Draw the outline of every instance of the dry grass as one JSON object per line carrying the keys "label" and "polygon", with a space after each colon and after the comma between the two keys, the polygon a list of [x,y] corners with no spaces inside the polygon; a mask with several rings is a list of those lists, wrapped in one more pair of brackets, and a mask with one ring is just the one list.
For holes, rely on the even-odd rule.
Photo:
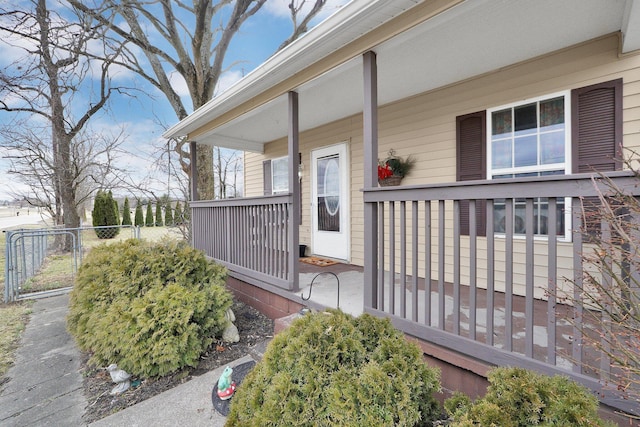
{"label": "dry grass", "polygon": [[0,305],[0,377],[4,377],[14,360],[14,353],[19,343],[21,334],[25,328],[28,320],[28,316],[31,312],[32,301],[26,301],[18,303]]}

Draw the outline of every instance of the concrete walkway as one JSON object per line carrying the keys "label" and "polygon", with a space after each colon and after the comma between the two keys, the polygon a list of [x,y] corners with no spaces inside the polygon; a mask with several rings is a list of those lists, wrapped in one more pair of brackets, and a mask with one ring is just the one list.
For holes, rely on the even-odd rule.
{"label": "concrete walkway", "polygon": [[81,418],[87,403],[83,395],[82,378],[80,372],[80,354],[73,340],[66,331],[66,315],[68,310],[69,294],[34,301],[32,316],[23,335],[14,366],[6,373],[10,381],[4,385],[0,395],[0,425],[7,426],[83,426]]}
{"label": "concrete walkway", "polygon": [[[82,417],[88,404],[83,394],[82,377],[80,373],[80,353],[66,329],[66,316],[68,312],[69,294],[35,300],[30,321],[23,335],[14,366],[6,373],[9,379],[0,392],[0,426],[84,426]],[[91,424],[98,427],[111,426],[223,426],[227,419],[214,410],[211,394],[223,370],[223,366],[176,387]],[[255,346],[250,354],[228,364],[233,367],[253,360],[257,361],[261,359],[268,343],[264,342]]]}

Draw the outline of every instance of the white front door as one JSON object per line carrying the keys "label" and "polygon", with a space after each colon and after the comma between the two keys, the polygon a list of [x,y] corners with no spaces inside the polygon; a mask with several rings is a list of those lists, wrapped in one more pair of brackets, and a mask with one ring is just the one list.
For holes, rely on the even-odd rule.
{"label": "white front door", "polygon": [[347,147],[346,143],[336,145],[315,150],[311,152],[312,174],[311,184],[312,188],[311,208],[312,222],[312,250],[314,254],[338,259],[349,260],[349,248],[350,239],[349,224],[349,163]]}

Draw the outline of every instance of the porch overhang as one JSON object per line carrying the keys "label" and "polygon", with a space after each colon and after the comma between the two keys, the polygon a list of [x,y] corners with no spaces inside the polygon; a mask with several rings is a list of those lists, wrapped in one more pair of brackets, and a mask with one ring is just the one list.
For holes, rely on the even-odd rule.
{"label": "porch overhang", "polygon": [[[354,0],[286,49],[279,52],[231,88],[164,133],[167,138],[185,136],[195,142],[262,153],[264,144],[287,136],[287,93],[295,90],[300,96],[300,132],[334,121],[359,114],[363,112],[362,53],[371,49],[377,54],[379,105],[387,104],[421,93],[437,89],[600,37],[616,33],[621,37],[621,55],[640,49],[640,0],[512,0],[508,2],[489,0],[440,0],[429,2],[414,0]],[[423,21],[414,16],[426,16]]]}

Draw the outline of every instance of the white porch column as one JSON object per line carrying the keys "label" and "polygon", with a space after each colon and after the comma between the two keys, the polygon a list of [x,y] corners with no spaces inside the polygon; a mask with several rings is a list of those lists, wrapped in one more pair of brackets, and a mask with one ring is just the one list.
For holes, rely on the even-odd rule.
{"label": "white porch column", "polygon": [[289,236],[288,245],[290,249],[288,256],[290,280],[292,284],[292,291],[299,291],[299,225],[301,212],[300,189],[300,182],[298,176],[299,150],[299,114],[298,93],[291,90],[288,94],[288,162],[289,166],[288,175],[289,190],[292,202],[289,218]]}
{"label": "white porch column", "polygon": [[[368,51],[363,54],[364,84],[363,128],[364,156],[364,186],[365,190],[377,187],[378,130],[377,68],[376,55],[373,51]],[[377,256],[378,238],[377,234],[378,222],[378,205],[373,203],[366,203],[364,207],[364,308],[371,307],[378,308],[378,261]]]}

